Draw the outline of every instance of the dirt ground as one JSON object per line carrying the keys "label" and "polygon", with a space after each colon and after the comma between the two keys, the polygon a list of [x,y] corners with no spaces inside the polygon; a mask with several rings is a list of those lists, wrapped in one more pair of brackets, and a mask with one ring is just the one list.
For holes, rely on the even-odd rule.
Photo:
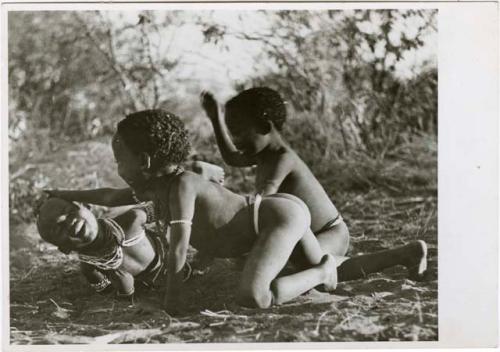
{"label": "dirt ground", "polygon": [[[429,271],[426,282],[408,281],[404,267],[396,267],[379,274],[370,275],[365,279],[339,284],[335,295],[312,291],[286,304],[269,309],[247,309],[236,306],[234,294],[239,275],[238,265],[229,260],[217,260],[206,275],[191,278],[185,285],[184,301],[186,309],[183,315],[172,318],[159,308],[159,296],[157,291],[141,292],[133,304],[93,293],[79,273],[75,256],[64,256],[54,247],[40,240],[33,223],[13,224],[10,234],[10,344],[72,344],[250,342],[381,341],[426,341],[438,339],[437,222],[437,196],[435,191],[424,190],[405,194],[394,194],[381,189],[375,189],[368,192],[352,192],[339,194],[336,200],[351,231],[351,256],[397,246],[419,238],[425,240],[429,247]],[[47,175],[54,165],[45,165]],[[103,163],[101,154],[97,159]]]}

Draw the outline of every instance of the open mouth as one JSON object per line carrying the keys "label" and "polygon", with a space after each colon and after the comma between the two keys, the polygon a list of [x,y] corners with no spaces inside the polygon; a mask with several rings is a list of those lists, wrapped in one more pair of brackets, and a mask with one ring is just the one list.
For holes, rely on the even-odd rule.
{"label": "open mouth", "polygon": [[82,238],[86,235],[86,230],[85,221],[81,220],[80,220],[75,224],[74,231],[70,232],[72,233],[72,237],[79,238],[81,239]]}

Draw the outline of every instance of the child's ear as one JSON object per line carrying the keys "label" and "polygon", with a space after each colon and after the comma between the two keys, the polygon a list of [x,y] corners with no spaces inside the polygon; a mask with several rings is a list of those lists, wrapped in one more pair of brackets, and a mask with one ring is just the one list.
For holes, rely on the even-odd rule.
{"label": "child's ear", "polygon": [[262,120],[264,121],[260,121],[257,125],[257,132],[261,134],[267,134],[271,132],[272,126],[271,122],[266,120]]}
{"label": "child's ear", "polygon": [[144,170],[149,170],[151,167],[151,158],[148,153],[144,153],[146,152],[142,153],[140,157],[141,159],[141,168]]}

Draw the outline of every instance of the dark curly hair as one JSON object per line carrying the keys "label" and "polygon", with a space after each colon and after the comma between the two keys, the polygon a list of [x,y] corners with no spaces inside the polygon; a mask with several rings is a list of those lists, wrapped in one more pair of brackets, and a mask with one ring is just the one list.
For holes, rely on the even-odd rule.
{"label": "dark curly hair", "polygon": [[181,164],[187,159],[191,148],[188,136],[188,132],[180,118],[169,112],[159,109],[153,109],[136,112],[128,115],[118,123],[117,129],[118,133],[132,152],[139,154],[144,152],[149,154],[151,158],[151,167],[152,171],[156,171],[170,164]]}
{"label": "dark curly hair", "polygon": [[285,102],[277,91],[267,87],[257,87],[242,91],[226,103],[226,109],[235,109],[244,113],[258,122],[261,121],[265,121],[272,122],[277,129],[281,131],[287,115]]}

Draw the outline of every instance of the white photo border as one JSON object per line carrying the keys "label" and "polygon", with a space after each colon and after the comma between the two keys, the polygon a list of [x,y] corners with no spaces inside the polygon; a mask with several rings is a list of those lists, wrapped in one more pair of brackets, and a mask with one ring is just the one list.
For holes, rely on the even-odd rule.
{"label": "white photo border", "polygon": [[[1,105],[2,118],[0,123],[1,143],[1,180],[0,227],[2,235],[2,345],[8,351],[157,350],[200,350],[311,349],[483,347],[495,347],[498,343],[498,195],[498,135],[499,131],[498,116],[498,2],[382,2],[250,3],[67,3],[3,3],[1,9],[1,88]],[[264,9],[274,10],[283,9],[301,10],[306,9],[438,9],[438,76],[439,84],[438,135],[438,296],[439,341],[434,342],[356,342],[306,343],[233,343],[215,344],[121,345],[93,346],[89,345],[33,346],[10,345],[9,316],[9,278],[8,147],[7,16],[9,11],[56,10],[137,10]]]}

